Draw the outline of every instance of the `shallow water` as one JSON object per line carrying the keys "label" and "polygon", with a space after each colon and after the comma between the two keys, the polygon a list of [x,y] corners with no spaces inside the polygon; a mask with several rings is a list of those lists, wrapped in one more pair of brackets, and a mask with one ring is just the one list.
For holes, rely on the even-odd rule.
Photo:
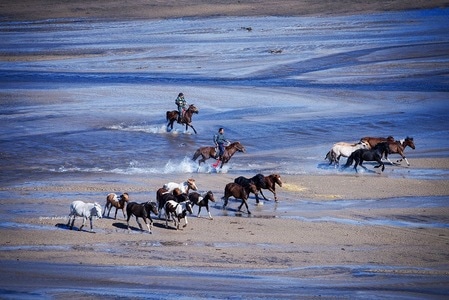
{"label": "shallow water", "polygon": [[[438,272],[420,268],[412,269],[395,268],[379,266],[375,268],[368,266],[320,266],[303,268],[259,270],[245,269],[222,271],[203,269],[188,270],[184,269],[156,267],[116,267],[75,265],[7,262],[2,269],[22,275],[22,281],[32,275],[40,274],[42,277],[31,277],[35,285],[44,287],[37,290],[30,289],[30,285],[24,286],[12,285],[7,287],[1,286],[0,293],[7,298],[19,299],[23,298],[30,299],[80,297],[87,297],[91,299],[124,297],[152,299],[271,299],[275,298],[290,299],[306,298],[381,299],[392,297],[403,299],[422,299],[423,295],[436,299],[445,297],[447,292],[444,287],[447,282],[446,277]],[[6,275],[2,272],[0,282]],[[56,276],[58,280],[47,280]],[[80,285],[84,285],[82,289],[75,287]],[[120,274],[120,276],[111,276],[111,274]]]}
{"label": "shallow water", "polygon": [[[219,127],[224,127],[228,138],[233,141],[239,140],[246,146],[247,154],[237,153],[223,171],[236,173],[277,172],[288,174],[336,172],[323,167],[325,155],[333,143],[340,141],[354,142],[367,135],[382,136],[392,135],[398,139],[413,135],[417,149],[406,149],[409,160],[421,156],[446,156],[449,150],[447,114],[449,110],[447,72],[449,66],[448,9],[371,15],[324,18],[277,17],[186,19],[148,21],[108,22],[74,20],[2,23],[0,52],[6,56],[0,63],[0,126],[2,182],[52,176],[58,173],[113,174],[142,174],[214,172],[209,165],[199,168],[190,159],[197,147],[212,145],[212,136]],[[167,132],[165,125],[165,111],[175,109],[174,100],[179,91],[185,92],[187,101],[196,105],[201,112],[192,119],[198,135],[176,124],[173,132]],[[426,178],[448,177],[447,171],[426,174]],[[403,176],[421,176],[422,170],[409,169]],[[269,51],[279,49],[283,52],[274,54]],[[251,32],[242,27],[252,27]]]}

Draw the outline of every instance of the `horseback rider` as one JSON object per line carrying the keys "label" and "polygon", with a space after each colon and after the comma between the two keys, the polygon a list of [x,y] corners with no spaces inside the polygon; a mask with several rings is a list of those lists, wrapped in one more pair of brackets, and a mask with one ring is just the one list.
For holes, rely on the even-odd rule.
{"label": "horseback rider", "polygon": [[177,122],[180,123],[181,123],[182,117],[183,117],[183,113],[187,104],[186,99],[185,101],[184,95],[183,93],[179,93],[177,99],[176,97],[175,104],[177,105],[178,113],[178,118]]}
{"label": "horseback rider", "polygon": [[223,159],[223,155],[225,150],[225,144],[229,144],[230,143],[226,138],[224,135],[224,129],[219,127],[218,134],[214,134],[214,142],[217,149],[218,147],[218,155],[217,162],[212,166],[218,166],[219,162]]}

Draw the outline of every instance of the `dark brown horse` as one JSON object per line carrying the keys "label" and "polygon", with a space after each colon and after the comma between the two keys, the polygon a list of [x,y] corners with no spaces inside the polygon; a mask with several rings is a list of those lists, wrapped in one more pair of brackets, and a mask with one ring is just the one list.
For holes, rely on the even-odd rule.
{"label": "dark brown horse", "polygon": [[[202,162],[204,162],[210,158],[218,159],[218,151],[219,150],[214,147],[210,147],[206,146],[207,147],[202,147],[196,150],[192,159],[192,160],[196,161],[201,155],[203,157],[198,161],[200,166]],[[229,146],[225,146],[225,150],[223,155],[223,159],[222,159],[220,168],[222,168],[225,163],[228,163],[232,156],[237,152],[241,152],[245,153],[247,151],[244,147],[239,141],[231,143]]]}
{"label": "dark brown horse", "polygon": [[242,206],[245,205],[247,210],[248,214],[251,214],[247,202],[249,195],[249,193],[252,193],[257,194],[257,188],[255,184],[251,182],[250,184],[245,187],[238,184],[234,182],[230,183],[229,183],[225,186],[224,195],[222,198],[224,201],[223,209],[225,209],[228,203],[228,199],[232,196],[236,199],[240,199],[243,201],[242,202],[238,208],[238,211],[241,211]]}
{"label": "dark brown horse", "polygon": [[[136,221],[138,224],[141,230],[143,230],[143,228],[138,218],[142,218],[147,226],[149,232],[151,235],[152,231],[151,230],[153,225],[153,221],[150,214],[152,213],[156,215],[158,215],[158,211],[157,204],[154,202],[147,201],[149,202],[144,203],[140,203],[132,202],[128,203],[127,208],[126,206],[127,214],[127,227],[129,232],[130,230],[129,225],[129,221],[132,215],[136,216]],[[148,218],[149,222],[148,224],[147,220]]]}
{"label": "dark brown horse", "polygon": [[[273,193],[276,202],[278,201],[275,189],[277,183],[282,188],[282,183],[281,178],[279,174],[273,174],[266,176],[262,174],[258,174],[250,178],[246,178],[242,176],[235,178],[234,182],[246,188],[252,182],[257,188],[257,190],[262,196],[265,200],[268,200],[263,193],[261,189],[267,189]],[[256,203],[259,203],[259,198],[257,192],[255,195],[256,199]]]}
{"label": "dark brown horse", "polygon": [[[181,119],[181,124],[185,124],[186,128],[185,127],[186,132],[190,126],[191,127],[195,133],[196,134],[198,133],[197,132],[191,123],[192,121],[192,117],[194,113],[198,115],[199,111],[194,105],[195,104],[190,104],[188,108],[185,112]],[[179,112],[175,110],[171,111],[167,111],[166,114],[166,119],[168,122],[167,127],[167,131],[170,127],[170,130],[173,130],[173,126],[174,122],[178,119]]]}

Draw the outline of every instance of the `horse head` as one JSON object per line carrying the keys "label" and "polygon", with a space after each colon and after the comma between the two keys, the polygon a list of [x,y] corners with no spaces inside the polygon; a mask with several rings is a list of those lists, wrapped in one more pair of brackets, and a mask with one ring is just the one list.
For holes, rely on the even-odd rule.
{"label": "horse head", "polygon": [[413,149],[415,149],[415,145],[413,139],[413,137],[409,137],[407,136],[402,144],[404,148],[407,146],[408,146]]}
{"label": "horse head", "polygon": [[96,202],[95,202],[91,212],[91,216],[95,216],[99,218],[100,220],[102,216],[102,209],[100,204]]}
{"label": "horse head", "polygon": [[124,193],[120,196],[120,200],[124,200],[125,202],[129,202],[129,197],[128,193],[124,192],[126,193]]}
{"label": "horse head", "polygon": [[245,147],[238,141],[233,143],[228,147],[232,147],[236,148],[237,151],[245,153],[246,151]]}
{"label": "horse head", "polygon": [[189,188],[190,189],[195,190],[196,192],[197,188],[197,187],[195,183],[195,179],[191,178],[190,178],[186,181]]}
{"label": "horse head", "polygon": [[282,187],[282,183],[281,178],[279,174],[274,174],[272,175],[275,182],[276,183],[281,187]]}
{"label": "horse head", "polygon": [[207,198],[209,200],[213,202],[215,202],[215,200],[213,192],[209,190],[209,192],[208,190],[203,198]]}
{"label": "horse head", "polygon": [[151,212],[152,212],[156,215],[158,215],[158,207],[156,202],[152,202],[148,201],[145,205],[145,206],[147,213],[148,217],[149,217]]}
{"label": "horse head", "polygon": [[368,142],[364,140],[363,140],[358,143],[361,145],[361,149],[369,149],[367,150],[371,149],[371,147],[369,143],[370,142]]}
{"label": "horse head", "polygon": [[192,112],[193,113],[198,114],[199,112],[199,111],[195,105],[194,104],[190,104],[188,110]]}

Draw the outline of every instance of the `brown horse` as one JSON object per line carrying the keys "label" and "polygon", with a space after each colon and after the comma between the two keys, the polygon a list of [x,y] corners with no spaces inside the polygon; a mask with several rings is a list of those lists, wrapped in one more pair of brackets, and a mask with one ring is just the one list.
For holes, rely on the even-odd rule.
{"label": "brown horse", "polygon": [[129,200],[129,196],[128,193],[124,193],[118,197],[115,193],[111,193],[107,195],[106,202],[103,214],[104,217],[106,214],[106,210],[109,209],[107,215],[109,218],[110,211],[112,207],[116,207],[114,219],[116,219],[118,209],[121,209],[123,214],[124,218],[126,218],[125,212],[124,212],[126,204],[127,204]]}
{"label": "brown horse", "polygon": [[388,159],[388,155],[389,154],[397,154],[401,155],[402,158],[399,160],[397,160],[397,163],[403,161],[401,160],[405,160],[408,166],[410,166],[410,164],[405,156],[404,151],[404,149],[408,146],[413,149],[415,149],[415,145],[412,137],[406,137],[405,139],[400,141],[388,142],[389,150],[389,152],[385,154],[385,158],[392,164],[394,164]]}
{"label": "brown horse", "polygon": [[388,159],[388,154],[397,154],[401,155],[402,158],[396,162],[402,162],[400,161],[405,160],[408,166],[410,165],[406,157],[405,158],[404,151],[405,147],[409,146],[410,148],[415,149],[415,145],[412,137],[407,137],[403,140],[399,141],[397,141],[391,136],[390,136],[386,138],[376,137],[365,137],[361,139],[362,143],[364,141],[369,143],[372,148],[376,146],[378,143],[383,142],[387,142],[389,147],[389,149],[388,153],[385,153],[385,159],[387,159],[392,165],[393,163],[392,161]]}
{"label": "brown horse", "polygon": [[[202,147],[196,150],[192,159],[193,161],[197,161],[198,157],[202,156],[202,158],[198,161],[199,165],[203,162],[210,158],[218,159],[218,152],[216,148],[215,147],[211,147],[205,146],[207,147]],[[225,163],[227,163],[236,152],[241,152],[245,153],[247,151],[241,143],[237,141],[238,142],[234,142],[227,146],[225,146],[225,150],[222,159],[220,168],[222,168]]]}
{"label": "brown horse", "polygon": [[393,142],[396,140],[391,136],[386,137],[388,138],[380,137],[364,137],[360,139],[360,142],[367,142],[369,145],[371,149],[375,147],[378,144],[382,142]]}
{"label": "brown horse", "polygon": [[[191,125],[193,113],[198,114],[199,110],[193,105],[195,104],[191,104],[188,108],[183,115],[181,119],[181,124],[185,124],[186,128],[185,127],[186,132],[190,126],[196,134],[197,134],[197,132],[193,126]],[[167,127],[167,131],[170,127],[170,131],[173,130],[173,126],[174,122],[178,119],[179,112],[175,110],[171,111],[167,111],[166,114],[166,119],[168,122]]]}

